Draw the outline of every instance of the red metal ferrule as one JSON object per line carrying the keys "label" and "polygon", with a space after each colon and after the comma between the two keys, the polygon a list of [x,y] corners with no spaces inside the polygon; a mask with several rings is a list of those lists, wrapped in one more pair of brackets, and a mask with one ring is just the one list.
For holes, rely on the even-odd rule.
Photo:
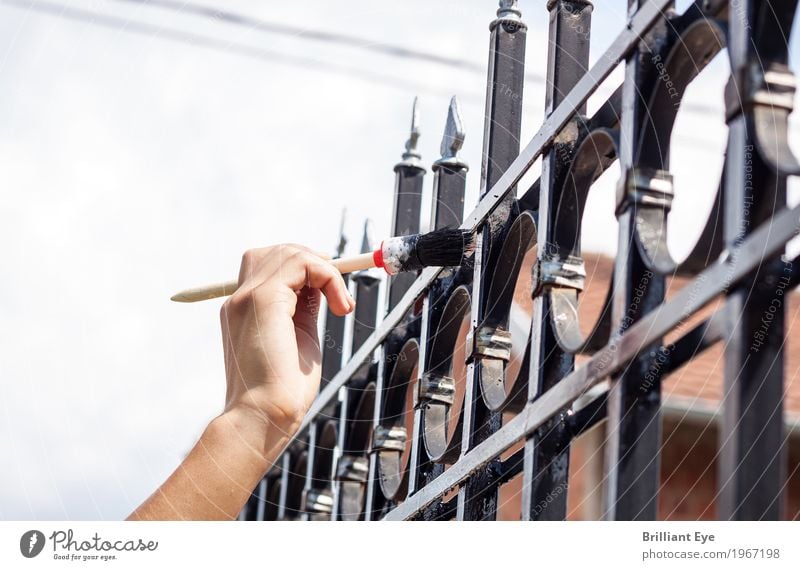
{"label": "red metal ferrule", "polygon": [[383,254],[383,243],[382,241],[380,247],[373,252],[373,261],[376,267],[383,268],[385,269]]}

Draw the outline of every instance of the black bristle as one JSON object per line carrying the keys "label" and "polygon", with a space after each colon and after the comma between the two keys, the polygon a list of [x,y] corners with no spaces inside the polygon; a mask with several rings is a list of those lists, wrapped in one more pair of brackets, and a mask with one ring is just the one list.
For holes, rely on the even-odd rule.
{"label": "black bristle", "polygon": [[474,251],[474,237],[471,232],[457,228],[444,228],[413,237],[416,242],[413,247],[413,252],[407,262],[403,264],[403,271],[410,271],[428,267],[445,267],[460,266],[469,259]]}

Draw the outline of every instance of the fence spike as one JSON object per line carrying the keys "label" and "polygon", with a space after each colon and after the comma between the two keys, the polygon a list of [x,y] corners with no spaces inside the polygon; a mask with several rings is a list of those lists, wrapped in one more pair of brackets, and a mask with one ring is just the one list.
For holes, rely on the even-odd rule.
{"label": "fence spike", "polygon": [[441,144],[440,151],[443,158],[456,158],[460,149],[462,148],[465,138],[465,132],[461,116],[460,107],[457,96],[453,96],[450,102],[446,124]]}
{"label": "fence spike", "polygon": [[360,253],[368,253],[374,250],[373,243],[374,245],[373,232],[373,223],[371,219],[367,218],[364,223],[363,234],[361,248]]}
{"label": "fence spike", "polygon": [[405,151],[402,156],[403,160],[407,162],[415,162],[420,160],[421,156],[417,149],[418,140],[421,134],[419,120],[418,97],[415,96],[412,107],[412,117],[409,137],[405,145]]}

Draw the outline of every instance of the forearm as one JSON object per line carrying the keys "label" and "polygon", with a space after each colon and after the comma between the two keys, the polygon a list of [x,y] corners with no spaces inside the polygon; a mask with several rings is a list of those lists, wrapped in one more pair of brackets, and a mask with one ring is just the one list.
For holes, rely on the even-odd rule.
{"label": "forearm", "polygon": [[284,245],[247,251],[243,257],[238,290],[222,305],[220,313],[227,382],[225,413],[211,422],[194,448],[166,482],[128,518],[134,520],[216,520],[233,519],[239,514],[256,486],[296,431],[319,389],[321,358],[317,319],[321,291],[326,295],[329,310],[340,317],[354,310],[355,304],[340,273],[327,261],[306,248]]}
{"label": "forearm", "polygon": [[230,520],[236,518],[252,492],[287,442],[287,430],[275,427],[245,411],[235,410],[217,417],[210,423],[197,443],[186,458],[161,487],[129,516],[129,520]]}

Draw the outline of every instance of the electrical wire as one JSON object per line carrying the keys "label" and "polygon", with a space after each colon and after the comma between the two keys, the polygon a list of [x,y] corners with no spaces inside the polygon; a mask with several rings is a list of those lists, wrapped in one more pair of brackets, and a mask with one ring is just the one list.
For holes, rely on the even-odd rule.
{"label": "electrical wire", "polygon": [[[448,57],[437,54],[386,43],[379,43],[365,38],[340,33],[309,29],[282,23],[276,23],[207,5],[190,4],[176,0],[111,0],[113,1],[154,7],[179,13],[197,16],[266,33],[295,37],[329,43],[335,43],[377,52],[394,57],[419,60],[427,62],[484,74],[486,73],[485,67],[474,62],[462,59]],[[684,107],[693,113],[715,113],[716,109],[707,105],[689,103]],[[544,85],[545,81],[543,76],[535,72],[525,72],[525,80]]]}
{"label": "electrical wire", "polygon": [[[345,75],[366,81],[403,90],[449,97],[450,91],[437,89],[429,85],[363,69],[229,41],[178,29],[159,26],[92,11],[59,4],[45,0],[0,0],[0,5],[33,11],[48,15],[123,32],[159,38],[262,61],[292,66],[296,66]],[[191,5],[172,0],[112,0],[118,2],[150,6],[203,17],[268,33],[286,35],[374,50],[394,57],[415,59],[475,72],[485,72],[481,66],[466,60],[446,57],[394,45],[375,43],[363,38],[332,32],[305,29],[255,18],[205,5]],[[683,107],[692,114],[719,113],[718,109],[710,106],[686,102]],[[461,92],[458,97],[465,102],[482,104],[484,94]],[[526,79],[539,83],[543,81],[540,75],[528,73]]]}
{"label": "electrical wire", "polygon": [[[449,57],[397,45],[380,42],[352,35],[305,28],[269,21],[206,5],[189,4],[173,0],[114,0],[112,1],[154,7],[175,12],[197,16],[266,33],[337,44],[364,49],[392,57],[407,59],[414,59],[426,62],[485,74],[485,67],[472,61]],[[545,80],[541,75],[533,73],[527,78],[541,83]]]}
{"label": "electrical wire", "polygon": [[[421,82],[415,82],[363,69],[267,49],[220,39],[191,32],[130,20],[124,18],[41,0],[0,0],[0,5],[37,12],[41,14],[132,34],[172,41],[234,55],[242,56],[261,61],[340,74],[413,93],[427,93],[449,98],[453,93],[449,90],[436,88]],[[466,93],[461,99],[475,103],[482,103],[483,95]]]}

